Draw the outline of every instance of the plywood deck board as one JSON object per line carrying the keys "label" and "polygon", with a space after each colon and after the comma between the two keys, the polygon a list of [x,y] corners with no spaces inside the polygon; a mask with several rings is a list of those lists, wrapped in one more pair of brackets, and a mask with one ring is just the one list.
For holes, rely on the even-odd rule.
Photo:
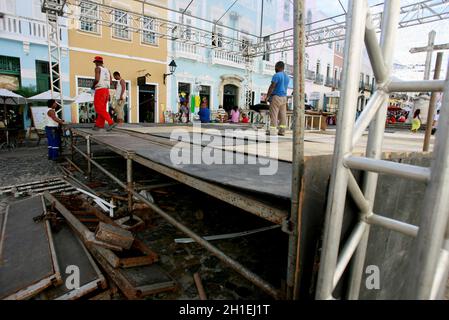
{"label": "plywood deck board", "polygon": [[52,260],[52,254],[50,248],[45,222],[34,223],[33,218],[42,214],[44,210],[41,196],[37,196],[11,204],[8,209],[5,224],[1,251],[0,274],[0,298],[6,297],[39,282],[44,279],[52,276],[55,272]]}
{"label": "plywood deck board", "polygon": [[[291,164],[283,162],[277,162],[277,169],[275,175],[260,175],[260,169],[269,167],[266,165],[261,165],[254,156],[243,156],[245,164],[213,164],[209,165],[205,164],[173,164],[170,158],[170,154],[165,147],[156,146],[150,150],[136,150],[136,154],[152,161],[172,168],[185,173],[214,183],[218,183],[223,185],[255,192],[274,196],[282,198],[290,198],[291,188]],[[226,151],[222,153],[223,157],[226,152],[231,158],[235,154]],[[248,164],[250,160],[258,164]],[[214,149],[213,154],[218,151]]]}
{"label": "plywood deck board", "polygon": [[58,232],[53,232],[53,235],[58,262],[61,269],[63,284],[59,286],[46,289],[43,293],[47,299],[55,299],[73,291],[68,289],[65,283],[70,274],[66,273],[66,267],[73,265],[78,267],[80,271],[80,287],[82,288],[95,281],[100,279],[94,266],[88,255],[89,254],[77,237],[73,232],[68,225],[64,223],[61,230]]}

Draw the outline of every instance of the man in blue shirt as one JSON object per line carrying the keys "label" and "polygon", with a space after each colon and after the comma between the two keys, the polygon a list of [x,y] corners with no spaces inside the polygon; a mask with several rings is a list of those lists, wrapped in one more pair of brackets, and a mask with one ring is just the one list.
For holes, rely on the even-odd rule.
{"label": "man in blue shirt", "polygon": [[210,111],[208,107],[204,105],[202,105],[198,114],[200,118],[201,123],[210,123],[210,115],[211,115]]}
{"label": "man in blue shirt", "polygon": [[272,82],[268,90],[266,101],[270,101],[270,128],[268,132],[267,130],[267,135],[276,135],[276,129],[279,128],[278,135],[283,136],[285,135],[286,126],[287,122],[287,91],[290,80],[289,76],[284,72],[285,66],[284,62],[281,61],[276,63],[275,68],[276,74],[272,77]]}

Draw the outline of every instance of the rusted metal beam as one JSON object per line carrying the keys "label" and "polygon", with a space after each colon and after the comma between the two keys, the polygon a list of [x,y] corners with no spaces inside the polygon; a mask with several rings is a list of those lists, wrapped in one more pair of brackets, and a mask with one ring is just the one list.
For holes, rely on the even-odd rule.
{"label": "rusted metal beam", "polygon": [[74,230],[85,242],[99,245],[113,250],[122,251],[122,247],[96,240],[93,232],[89,231],[89,229],[85,226],[68,210],[53,196],[49,193],[45,191],[44,196],[61,214],[67,221]]}
{"label": "rusted metal beam", "polygon": [[207,296],[204,289],[199,273],[195,273],[193,276],[195,284],[197,288],[199,294],[200,300],[207,300]]}

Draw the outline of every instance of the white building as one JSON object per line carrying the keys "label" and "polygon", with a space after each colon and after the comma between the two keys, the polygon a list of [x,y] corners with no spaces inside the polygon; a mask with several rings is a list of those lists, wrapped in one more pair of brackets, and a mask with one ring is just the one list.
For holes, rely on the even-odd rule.
{"label": "white building", "polygon": [[[259,103],[268,89],[272,76],[275,72],[274,68],[275,60],[273,55],[255,58],[252,64],[248,64],[242,54],[230,52],[236,49],[235,44],[229,44],[227,38],[238,39],[242,41],[252,42],[257,41],[260,35],[261,23],[263,34],[275,33],[277,9],[277,2],[273,0],[263,0],[264,8],[263,22],[261,20],[262,0],[240,0],[226,13],[231,3],[211,0],[197,0],[193,2],[189,0],[170,0],[169,5],[171,9],[182,12],[187,8],[186,15],[173,12],[169,12],[169,20],[183,22],[185,27],[180,36],[184,41],[171,41],[168,50],[168,62],[174,59],[177,65],[176,73],[167,80],[169,98],[168,109],[174,112],[178,110],[181,103],[187,102],[190,107],[192,98],[200,97],[201,101],[206,97],[210,110],[217,110],[221,104],[227,111],[235,106],[244,107],[247,100],[251,100],[251,104]],[[215,36],[214,40],[209,40],[208,46],[197,45],[201,34],[198,28],[212,32]],[[202,20],[194,17],[203,17],[213,23]]]}
{"label": "white building", "polygon": [[[344,40],[315,46],[306,47],[305,63],[306,75],[305,89],[307,97],[307,102],[313,106],[316,110],[336,111],[339,100],[339,91],[341,83],[343,67]],[[365,50],[361,67],[360,82],[360,89],[359,110],[362,110],[366,104],[371,94],[374,81],[373,74],[368,57]],[[280,11],[278,15],[277,31],[286,30],[293,27],[293,5],[291,1],[287,0],[282,0],[280,4]],[[317,27],[309,26],[313,22],[325,19],[330,17],[321,11],[317,1],[306,1],[306,31]],[[288,64],[293,65],[293,52],[282,53],[279,58],[285,59]]]}

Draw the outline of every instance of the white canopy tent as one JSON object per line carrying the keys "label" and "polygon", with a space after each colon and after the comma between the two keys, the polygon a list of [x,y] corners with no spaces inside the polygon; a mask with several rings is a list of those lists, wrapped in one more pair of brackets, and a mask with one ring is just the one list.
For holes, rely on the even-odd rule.
{"label": "white canopy tent", "polygon": [[[60,100],[60,95],[58,92],[54,92],[53,97],[51,91],[52,90],[49,90],[29,98],[27,100],[31,101],[40,102],[45,102],[51,99]],[[69,104],[74,102],[74,99],[70,97],[66,96],[63,96],[63,100],[67,103],[69,103]]]}
{"label": "white canopy tent", "polygon": [[9,90],[5,89],[0,89],[0,103],[4,104],[4,105],[8,104],[10,105],[25,104],[27,103],[27,99],[22,96],[15,93]]}
{"label": "white canopy tent", "polygon": [[86,103],[93,103],[94,99],[94,98],[90,93],[84,92],[75,97],[75,103],[79,104]]}

